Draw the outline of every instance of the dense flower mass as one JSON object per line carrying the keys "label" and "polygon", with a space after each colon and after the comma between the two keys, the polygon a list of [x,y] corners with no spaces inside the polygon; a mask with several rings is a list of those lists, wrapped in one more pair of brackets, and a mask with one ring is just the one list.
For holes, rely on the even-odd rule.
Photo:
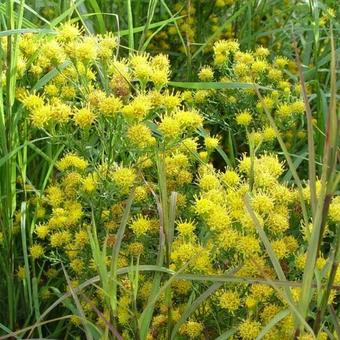
{"label": "dense flower mass", "polygon": [[[273,57],[269,49],[261,45],[252,50],[243,50],[229,25],[219,32],[220,19],[213,12],[225,13],[236,4],[231,0],[216,0],[208,19],[216,36],[203,48],[212,55],[194,76],[204,85],[199,89],[179,91],[172,87],[170,58],[166,55],[132,51],[124,58],[119,57],[120,39],[112,33],[92,35],[71,22],[58,25],[53,35],[27,33],[18,35],[18,58],[23,61],[16,69],[19,84],[26,77],[33,81],[16,89],[15,100],[24,117],[19,129],[39,137],[23,145],[24,153],[18,156],[23,164],[29,159],[27,147],[37,150],[36,170],[49,173],[40,183],[31,183],[23,172],[17,181],[24,201],[13,218],[13,233],[25,235],[25,222],[30,221],[29,244],[23,251],[24,262],[15,263],[16,279],[40,289],[39,294],[34,291],[34,312],[40,316],[40,306],[50,306],[56,298],[68,292],[75,302],[65,298],[56,312],[71,318],[66,331],[73,337],[80,337],[91,328],[98,338],[108,337],[109,332],[118,332],[123,339],[214,339],[227,334],[227,339],[309,339],[309,326],[296,330],[299,302],[305,293],[301,288],[301,280],[309,263],[310,243],[317,232],[334,242],[340,221],[340,197],[331,195],[325,179],[294,182],[299,164],[304,161],[305,153],[295,156],[298,144],[306,141],[306,109],[296,77],[296,64],[284,56]],[[334,309],[339,304],[340,267],[335,270],[327,259],[337,253],[322,241],[315,256],[315,281],[310,299],[313,317],[321,303],[318,291],[324,292],[328,278],[334,277],[326,302]],[[194,41],[198,34],[195,25],[196,8],[205,1],[197,1],[184,8],[179,1],[174,7],[182,17],[167,29],[167,36],[158,33],[154,39],[163,45],[163,50],[171,49],[172,37],[186,31],[187,39]],[[282,152],[278,152],[278,138],[296,159],[286,161]],[[320,216],[315,213],[317,198],[327,202],[327,208]],[[199,47],[185,43],[182,47],[188,55]],[[39,149],[41,140],[47,139],[46,152]],[[329,332],[320,331],[316,339],[326,339]],[[33,281],[25,281],[30,271],[35,275]],[[25,299],[32,299],[31,293],[25,291]],[[40,158],[46,160],[44,167],[39,164]],[[0,233],[0,248],[4,234]]]}

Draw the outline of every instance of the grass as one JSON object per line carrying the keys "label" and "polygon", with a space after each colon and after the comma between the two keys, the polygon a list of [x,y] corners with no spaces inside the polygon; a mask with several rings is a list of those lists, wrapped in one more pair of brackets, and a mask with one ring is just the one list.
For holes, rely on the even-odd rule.
{"label": "grass", "polygon": [[[132,321],[128,328],[133,330],[136,339],[147,339],[160,300],[166,307],[166,338],[181,339],[178,335],[181,329],[226,283],[253,284],[260,282],[274,288],[286,301],[288,307],[274,315],[255,338],[261,339],[290,314],[294,315],[296,339],[307,330],[315,340],[323,329],[330,339],[340,338],[339,309],[327,303],[336,284],[335,279],[340,261],[340,231],[337,225],[331,238],[324,238],[332,198],[339,195],[339,82],[338,78],[339,20],[335,19],[329,30],[324,28],[321,13],[328,7],[336,6],[336,1],[295,3],[288,1],[288,6],[281,6],[279,1],[242,1],[227,10],[220,10],[221,21],[213,33],[207,20],[216,7],[200,4],[195,14],[187,13],[191,1],[183,1],[181,8],[175,8],[172,2],[154,0],[102,1],[97,0],[35,2],[9,0],[0,6],[0,73],[4,79],[0,86],[0,221],[1,240],[0,254],[1,290],[0,339],[53,336],[74,338],[76,333],[68,324],[72,315],[78,316],[80,321],[80,334],[88,339],[111,338],[124,339],[119,327],[119,292],[125,289],[133,301],[130,313]],[[43,300],[41,283],[45,262],[37,263],[29,254],[35,238],[36,212],[29,209],[32,192],[43,193],[50,181],[56,179],[55,163],[72,143],[63,142],[64,135],[41,135],[32,130],[23,107],[16,97],[19,86],[17,77],[20,38],[25,34],[34,33],[40,36],[54,35],[57,25],[68,20],[79,24],[89,34],[103,34],[111,31],[120,38],[120,53],[127,57],[139,52],[152,51],[162,41],[170,45],[161,52],[169,53],[174,69],[173,80],[168,84],[171,89],[206,91],[221,91],[237,89],[255,90],[261,102],[269,89],[250,82],[199,81],[196,75],[199,68],[209,61],[209,49],[214,41],[232,27],[233,37],[238,39],[242,47],[249,49],[263,42],[276,54],[295,55],[299,73],[290,77],[300,81],[306,114],[307,143],[294,151],[295,157],[289,150],[269,109],[264,104],[264,112],[276,135],[280,155],[284,157],[290,169],[283,178],[298,188],[304,224],[312,226],[307,238],[307,257],[301,281],[289,279],[251,205],[251,191],[245,199],[245,205],[276,274],[275,280],[264,273],[261,279],[237,277],[238,267],[225,271],[220,275],[207,275],[192,273],[188,269],[195,260],[195,255],[179,270],[173,270],[171,256],[173,252],[178,212],[178,192],[169,190],[164,149],[158,152],[155,173],[157,188],[151,188],[160,226],[155,264],[140,264],[139,256],[126,267],[119,266],[119,257],[128,232],[127,227],[134,210],[134,189],[125,201],[123,215],[116,233],[112,254],[107,254],[107,237],[104,244],[98,234],[101,208],[91,206],[91,223],[87,226],[92,256],[98,268],[98,275],[73,287],[68,270],[63,262],[56,262],[68,292],[62,292],[63,283],[53,286],[55,300],[47,305]],[[99,159],[109,155],[109,160],[122,162],[135,156],[131,150],[119,152],[115,148],[122,140],[114,131],[120,128],[112,125],[109,137],[105,128],[98,134],[104,146],[94,139],[86,146],[80,145],[84,153]],[[192,291],[180,317],[175,321],[172,316],[177,304],[173,283],[179,279],[202,283],[201,287]],[[92,303],[84,288],[100,287],[109,310],[108,316],[92,304],[90,311],[105,324],[101,329],[87,317],[82,302]],[[217,147],[219,166],[236,167],[240,149],[229,126],[228,148]],[[70,64],[65,62],[34,81],[24,79],[34,90],[39,91]],[[141,309],[138,295],[145,271],[152,275],[152,289],[145,305]],[[216,339],[227,339],[237,332],[236,328],[222,329],[215,319]],[[197,28],[194,42],[183,29],[183,21],[192,19]],[[319,272],[316,265],[317,259],[326,247],[328,272]],[[104,88],[109,89],[107,69],[98,64]],[[292,298],[292,287],[300,287],[302,292],[298,303]],[[307,179],[310,187],[310,205],[304,197],[304,183]],[[125,288],[120,277],[127,274],[132,287]],[[21,281],[17,280],[19,263],[23,268],[25,278]],[[170,38],[167,29],[174,26],[175,34]],[[204,139],[208,131],[201,129],[199,138]],[[277,5],[281,15],[273,15]],[[318,296],[316,305],[312,300],[314,294]],[[16,218],[20,219],[17,230]],[[320,189],[316,185],[320,178]],[[106,261],[110,255],[110,266]],[[56,259],[45,257],[52,262]]]}

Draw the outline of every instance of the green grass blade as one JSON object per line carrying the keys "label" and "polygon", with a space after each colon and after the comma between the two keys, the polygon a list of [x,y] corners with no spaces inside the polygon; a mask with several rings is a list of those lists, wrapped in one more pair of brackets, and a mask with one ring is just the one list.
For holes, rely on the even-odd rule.
{"label": "green grass blade", "polygon": [[[286,281],[286,278],[279,261],[271,245],[269,240],[266,235],[257,218],[251,206],[249,194],[246,194],[245,201],[244,199],[245,205],[245,206],[250,216],[254,223],[256,229],[259,235],[261,240],[264,245],[270,259],[272,263],[276,273],[279,280],[284,281]],[[284,289],[287,300],[288,300],[292,303],[294,301],[289,288],[287,287]]]}
{"label": "green grass blade", "polygon": [[[168,84],[173,87],[183,88],[190,89],[202,90],[217,89],[215,90],[222,89],[253,89],[255,84],[251,83],[231,82],[224,83],[226,82],[186,82],[174,81],[170,81]],[[258,88],[265,90],[271,90],[268,88],[257,85]]]}
{"label": "green grass blade", "polygon": [[27,287],[29,300],[29,305],[32,313],[33,304],[32,293],[32,288],[30,271],[28,254],[27,245],[27,239],[26,234],[27,236],[26,227],[26,202],[22,202],[21,205],[21,235],[23,254],[25,269],[25,279],[27,283]]}
{"label": "green grass blade", "polygon": [[80,317],[84,327],[85,331],[85,335],[87,340],[92,340],[93,338],[91,332],[88,327],[84,311],[81,305],[76,293],[75,293],[70,281],[69,277],[63,264],[61,262],[62,269],[66,279],[67,284],[69,288],[71,294],[76,305],[78,314]]}
{"label": "green grass blade", "polygon": [[279,322],[291,313],[288,311],[290,310],[286,309],[282,311],[281,311],[274,316],[266,325],[261,331],[255,340],[259,340],[263,339],[268,332]]}
{"label": "green grass blade", "polygon": [[121,246],[122,241],[124,236],[129,217],[134,197],[134,191],[133,189],[128,198],[124,211],[123,215],[116,237],[116,241],[112,251],[111,271],[110,274],[113,277],[111,303],[114,312],[116,312],[117,296],[117,283],[116,285],[117,280],[118,258]]}
{"label": "green grass blade", "polygon": [[126,4],[127,4],[128,23],[128,40],[129,54],[133,53],[134,49],[134,33],[133,18],[131,2],[131,0],[127,0]]}
{"label": "green grass blade", "polygon": [[266,107],[263,102],[263,98],[261,94],[257,85],[255,85],[255,90],[263,106],[264,110],[272,128],[274,129],[276,137],[283,152],[285,156],[288,165],[298,189],[299,196],[301,205],[303,218],[306,225],[308,225],[309,221],[307,209],[303,194],[303,188],[301,180],[298,174],[285,144],[282,138],[279,130],[271,114]]}
{"label": "green grass blade", "polygon": [[237,332],[237,329],[233,328],[231,329],[226,331],[216,338],[215,340],[225,340],[232,339],[233,335]]}

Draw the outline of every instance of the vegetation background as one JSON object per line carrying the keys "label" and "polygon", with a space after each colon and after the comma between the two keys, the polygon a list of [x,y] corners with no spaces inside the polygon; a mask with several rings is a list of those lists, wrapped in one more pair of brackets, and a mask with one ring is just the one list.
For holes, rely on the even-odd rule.
{"label": "vegetation background", "polygon": [[[74,333],[68,325],[70,315],[84,316],[78,299],[79,287],[66,293],[61,288],[64,281],[69,282],[67,271],[60,270],[60,285],[52,288],[55,301],[46,306],[42,301],[43,286],[39,283],[42,273],[29,254],[29,250],[33,243],[33,213],[27,210],[32,189],[43,192],[54,174],[54,168],[66,145],[50,143],[50,137],[32,131],[26,122],[23,107],[16,97],[18,85],[16,78],[20,37],[28,33],[34,33],[42,37],[54,35],[58,26],[66,21],[76,24],[88,35],[112,33],[119,38],[119,56],[128,57],[138,52],[169,54],[172,73],[169,85],[170,89],[202,91],[227,89],[230,85],[220,81],[206,82],[199,79],[199,70],[211,62],[214,43],[221,39],[237,39],[242,50],[253,50],[261,44],[274,55],[282,55],[295,61],[296,71],[289,74],[290,79],[301,84],[306,113],[304,128],[309,133],[303,142],[294,141],[294,129],[290,150],[279,136],[274,148],[281,159],[285,159],[289,167],[283,179],[298,186],[305,180],[310,182],[313,206],[313,231],[323,229],[331,197],[339,195],[339,70],[337,66],[340,53],[340,21],[339,4],[337,0],[320,1],[278,0],[183,0],[179,1],[161,0],[62,0],[58,1],[32,0],[2,0],[0,4],[0,71],[1,75],[0,98],[0,281],[0,339],[36,337],[57,338],[97,338],[121,338],[110,317],[103,332],[83,321],[80,327],[83,333]],[[332,273],[317,292],[319,303],[310,310],[308,295],[298,303],[300,322],[294,337],[302,336],[302,329],[315,330],[311,338],[316,338],[321,326],[326,328],[328,338],[340,339],[339,310],[339,299],[332,305],[327,304],[340,259],[340,232],[338,223],[333,237],[326,241],[329,267]],[[230,129],[225,129],[213,102],[202,106],[202,111],[212,113],[206,117],[211,134],[224,136],[220,150],[213,155],[215,167],[222,168],[227,164],[235,166],[239,156],[247,147],[238,145]],[[324,234],[315,232],[308,243],[308,257],[301,283],[303,290],[310,290],[318,279],[315,275],[316,259]],[[208,281],[212,284],[192,301],[183,317],[176,325],[177,330],[210,294],[221,278],[211,277]],[[38,91],[58,74],[57,70],[53,70],[32,81],[29,77],[23,85]],[[153,315],[152,300],[143,311],[144,319],[138,318],[139,337],[145,339],[149,331],[148,314]],[[169,220],[173,219],[171,201],[160,188],[160,202],[167,211]],[[155,282],[160,279],[161,271],[169,270],[150,265],[146,270],[155,271]],[[218,339],[229,339],[236,332],[233,328],[218,334]],[[23,266],[26,276],[24,280],[18,280],[18,263]],[[167,293],[171,283],[171,279],[164,281],[161,290]],[[166,338],[178,338],[172,324]],[[130,271],[132,281],[139,271],[132,264]],[[268,330],[285,316],[280,315],[268,325]],[[320,196],[316,196],[316,182],[319,178],[321,182]],[[280,267],[276,258],[266,246],[270,258]],[[281,286],[289,287],[290,283],[279,277]],[[81,284],[85,286],[99,281],[95,279]],[[110,279],[100,276],[101,283]],[[158,175],[162,184],[161,170]],[[106,271],[104,276],[113,274]],[[197,276],[197,280],[207,279]],[[58,307],[63,302],[63,308]]]}

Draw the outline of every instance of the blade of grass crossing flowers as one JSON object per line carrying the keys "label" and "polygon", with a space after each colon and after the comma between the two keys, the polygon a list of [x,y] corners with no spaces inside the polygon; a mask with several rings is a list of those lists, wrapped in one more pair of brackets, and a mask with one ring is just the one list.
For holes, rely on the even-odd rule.
{"label": "blade of grass crossing flowers", "polygon": [[208,299],[208,297],[218,290],[222,285],[223,287],[223,283],[214,283],[203,293],[195,300],[192,303],[188,304],[182,315],[173,328],[171,335],[171,340],[177,339],[176,338],[177,333],[180,328],[187,320],[190,316],[202,303]]}
{"label": "blade of grass crossing flowers", "polygon": [[[1,186],[3,190],[0,195],[3,196],[0,209],[4,214],[4,223],[6,231],[4,234],[6,239],[5,241],[7,254],[7,258],[5,262],[6,267],[8,314],[9,327],[13,328],[16,322],[17,314],[15,308],[15,291],[16,289],[14,281],[14,262],[15,246],[13,236],[13,225],[12,218],[16,208],[16,185],[17,169],[16,158],[12,157],[5,162],[4,166]],[[13,109],[15,99],[17,62],[19,45],[18,35],[13,36],[7,36],[7,48],[6,55],[7,67],[5,72],[6,82],[5,89],[6,97],[4,101],[5,108],[3,113],[6,114],[7,121],[1,126],[4,128],[3,134],[8,142],[6,146],[6,152],[5,156],[20,146],[18,132],[18,127],[14,123],[19,113]],[[14,1],[10,0],[6,2],[7,25],[7,29],[11,30],[16,29],[21,29],[23,18],[23,9],[24,1],[22,0],[17,8],[17,13],[14,9]]]}
{"label": "blade of grass crossing flowers", "polygon": [[[39,319],[40,317],[40,311],[39,294],[38,285],[38,281],[37,277],[33,277],[32,280],[32,291],[33,299],[34,311],[36,319]],[[42,330],[40,325],[38,325],[38,333],[40,338],[42,338]]]}
{"label": "blade of grass crossing flowers", "polygon": [[152,311],[153,313],[154,307],[161,294],[166,292],[170,287],[173,281],[178,278],[178,277],[182,272],[186,270],[190,263],[190,261],[186,263],[185,263],[178,272],[177,272],[161,286],[158,290],[152,291],[151,295],[145,308],[139,320],[140,327],[141,331],[141,339],[143,340],[146,338],[147,332],[149,327],[146,328],[145,325],[149,326],[149,323],[147,324],[143,322],[146,318],[151,316],[153,315],[149,312]]}
{"label": "blade of grass crossing flowers", "polygon": [[[251,218],[260,237],[260,238],[264,245],[270,259],[272,263],[279,280],[284,281],[286,281],[286,278],[278,259],[271,245],[269,240],[266,235],[257,218],[251,206],[249,194],[246,194],[244,201],[245,202],[245,206]],[[284,289],[287,300],[288,300],[293,303],[293,298],[290,290],[288,286],[284,288]]]}
{"label": "blade of grass crossing flowers", "polygon": [[[162,267],[167,254],[166,247],[167,249],[167,239],[164,222],[165,222],[165,216],[167,209],[167,205],[161,203],[163,197],[167,197],[166,191],[166,187],[164,170],[161,166],[165,164],[158,157],[156,163],[157,161],[157,168],[159,184],[160,188],[161,198],[159,198],[155,192],[151,188],[151,190],[156,202],[159,216],[160,223],[159,242],[159,246],[156,265]],[[152,318],[155,306],[154,298],[157,302],[157,292],[159,291],[161,282],[161,273],[156,272],[153,280],[151,293],[148,299],[147,305],[144,309],[138,321],[138,325],[140,330],[140,336],[141,340],[146,339]]]}
{"label": "blade of grass crossing flowers", "polygon": [[134,188],[130,194],[127,201],[124,211],[123,215],[116,237],[116,241],[112,251],[112,256],[110,272],[110,276],[112,276],[112,290],[111,303],[112,307],[116,312],[117,296],[117,280],[118,258],[122,241],[124,236],[129,217],[134,197]]}
{"label": "blade of grass crossing flowers", "polygon": [[304,199],[302,183],[292,160],[285,144],[283,140],[276,124],[271,114],[266,107],[263,102],[263,98],[259,90],[258,86],[254,83],[254,87],[258,97],[259,97],[260,101],[263,106],[264,110],[272,128],[274,129],[276,137],[283,152],[290,170],[297,186],[300,200],[303,217],[305,224],[308,225],[309,221],[306,204]]}
{"label": "blade of grass crossing flowers", "polygon": [[323,322],[328,303],[329,297],[331,293],[334,282],[340,261],[340,231],[339,233],[340,224],[337,224],[336,228],[337,232],[335,236],[336,237],[334,256],[332,260],[332,264],[326,288],[323,293],[321,303],[317,310],[316,315],[314,326],[314,330],[316,334],[319,332],[322,322]]}
{"label": "blade of grass crossing flowers", "polygon": [[[20,330],[13,332],[9,331],[8,334],[0,337],[0,340],[2,340],[15,337],[17,339],[21,339],[23,338],[21,334],[23,334],[29,331],[31,331],[30,332],[29,336],[36,327],[46,325],[50,323],[53,323],[60,320],[66,320],[71,318],[73,316],[71,315],[68,315],[56,318],[55,318],[42,322],[35,324],[35,325],[23,328]],[[2,328],[1,325],[0,323],[0,328]]]}
{"label": "blade of grass crossing flowers", "polygon": [[313,227],[311,236],[307,250],[307,259],[304,269],[302,289],[302,297],[299,304],[299,310],[304,317],[307,317],[309,305],[312,297],[311,292],[311,288],[316,260],[321,245],[328,212],[329,205],[333,195],[332,189],[336,174],[337,155],[338,127],[339,123],[336,114],[336,58],[333,34],[331,30],[331,44],[332,52],[331,67],[330,71],[331,75],[331,95],[327,120],[326,129],[326,136],[322,169],[320,191],[318,196],[315,217],[313,221]]}
{"label": "blade of grass crossing flowers", "polygon": [[[216,150],[220,155],[226,164],[227,165],[230,167],[232,167],[232,163],[229,158],[225,151],[219,146],[218,147],[217,145]],[[207,134],[205,130],[201,128],[196,131],[204,138]]]}
{"label": "blade of grass crossing flowers", "polygon": [[47,33],[45,34],[52,33],[56,33],[52,30],[50,29],[46,29],[28,28],[20,28],[22,29],[17,29],[5,30],[0,32],[0,37],[4,37],[6,36],[22,34],[29,33]]}
{"label": "blade of grass crossing flowers", "polygon": [[29,304],[32,314],[33,301],[32,297],[31,278],[29,264],[28,253],[27,249],[26,224],[26,202],[22,202],[21,207],[21,238],[22,242],[23,254],[25,269],[25,280],[27,284],[28,296],[29,300]]}
{"label": "blade of grass crossing flowers", "polygon": [[[299,312],[297,308],[294,303],[293,303],[289,300],[286,299],[286,302],[292,312],[296,317],[295,323],[297,321],[301,323],[302,328],[304,328],[309,332],[312,337],[312,339],[316,339],[312,328],[302,316]],[[273,280],[259,267],[260,270],[267,283],[275,289],[279,297],[281,297],[284,301],[285,297],[282,292],[279,288],[276,281]],[[290,286],[286,280],[286,284],[285,283],[284,287],[288,287]],[[254,264],[256,264],[255,260],[254,262],[253,260]],[[250,260],[252,261],[251,257]]]}
{"label": "blade of grass crossing flowers", "polygon": [[66,280],[68,286],[77,308],[77,310],[81,319],[81,321],[84,327],[85,331],[85,335],[87,340],[91,340],[94,338],[93,337],[88,327],[86,319],[85,314],[78,298],[76,293],[75,293],[71,283],[69,277],[63,264],[64,263],[61,263],[62,269],[65,276]]}
{"label": "blade of grass crossing flowers", "polygon": [[[202,303],[208,299],[208,297],[218,290],[220,287],[224,285],[224,283],[222,282],[217,282],[213,284],[203,293],[194,301],[192,303],[188,304],[187,308],[185,309],[181,317],[174,326],[171,335],[171,340],[175,340],[176,336],[177,333],[180,328],[186,321],[195,311]],[[234,269],[230,271],[225,274],[230,274],[234,273],[237,269]]]}
{"label": "blade of grass crossing flowers", "polygon": [[334,328],[337,335],[338,339],[340,339],[340,324],[339,319],[337,313],[332,305],[328,305],[328,309],[330,314],[332,323],[334,324]]}
{"label": "blade of grass crossing flowers", "polygon": [[228,330],[223,333],[214,340],[227,340],[232,338],[233,336],[237,331],[238,330],[234,328],[229,330]]}
{"label": "blade of grass crossing flowers", "polygon": [[284,318],[290,314],[290,312],[288,309],[284,309],[286,310],[281,311],[274,316],[266,325],[261,331],[255,340],[259,340],[263,339],[268,332],[279,322],[284,319]]}
{"label": "blade of grass crossing flowers", "polygon": [[172,192],[170,198],[169,217],[169,236],[170,254],[171,252],[171,248],[174,237],[175,226],[176,212],[177,194],[177,192]]}
{"label": "blade of grass crossing flowers", "polygon": [[[308,152],[303,149],[303,150],[298,153],[300,154],[295,155],[291,155],[295,157],[295,159],[293,163],[294,164],[294,168],[297,169],[301,164],[304,160],[309,159],[307,158]],[[292,173],[290,169],[288,169],[288,170],[284,176],[283,179],[284,182],[288,182],[290,181],[292,177]]]}
{"label": "blade of grass crossing flowers", "polygon": [[[202,90],[217,89],[253,89],[255,84],[251,83],[231,82],[188,82],[172,81],[168,83],[168,84],[173,87]],[[257,85],[256,86],[260,89],[266,90],[270,88],[268,88]]]}

